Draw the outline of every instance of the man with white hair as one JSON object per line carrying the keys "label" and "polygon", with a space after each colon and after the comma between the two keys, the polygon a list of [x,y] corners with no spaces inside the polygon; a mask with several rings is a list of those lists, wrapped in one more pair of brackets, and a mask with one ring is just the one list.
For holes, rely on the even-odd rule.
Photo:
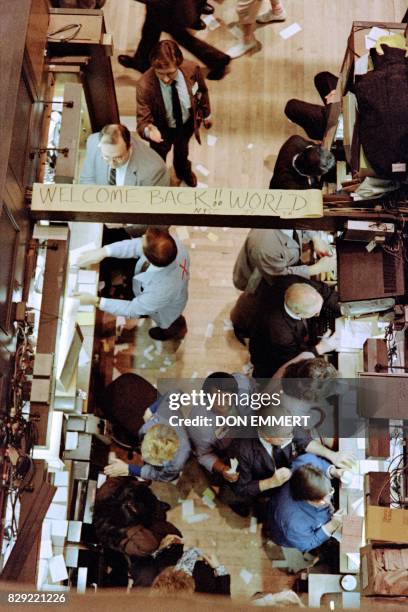
{"label": "man with white hair", "polygon": [[309,350],[316,356],[332,351],[336,348],[336,336],[327,334],[316,343],[312,340],[308,327],[308,320],[321,314],[322,308],[332,310],[336,316],[340,315],[337,293],[324,283],[303,278],[296,275],[290,275],[277,280],[273,287],[265,286],[257,323],[251,334],[249,348],[254,370],[254,378],[269,378],[285,363],[303,351]]}

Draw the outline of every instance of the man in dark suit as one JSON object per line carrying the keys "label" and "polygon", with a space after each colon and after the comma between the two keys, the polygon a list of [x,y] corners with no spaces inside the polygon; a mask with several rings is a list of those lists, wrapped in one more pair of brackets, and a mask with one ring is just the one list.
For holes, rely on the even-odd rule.
{"label": "man in dark suit", "polygon": [[211,126],[208,90],[199,66],[193,62],[185,61],[180,49],[174,41],[163,40],[156,46],[151,55],[151,67],[137,83],[137,127],[139,134],[149,142],[150,146],[165,160],[168,153],[173,145],[173,162],[175,171],[179,179],[185,181],[188,186],[196,187],[197,179],[191,168],[191,163],[188,158],[188,144],[193,133],[200,144],[199,128],[202,121],[207,129]]}
{"label": "man in dark suit", "polygon": [[158,42],[163,31],[171,35],[175,41],[199,59],[209,68],[208,79],[218,80],[224,76],[231,58],[226,54],[218,50],[202,40],[192,35],[187,28],[191,28],[197,23],[202,7],[198,8],[197,0],[145,0],[146,8],[146,16],[142,31],[142,37],[134,56],[118,55],[118,62],[125,67],[135,69],[141,72],[148,70],[150,53]]}
{"label": "man in dark suit", "polygon": [[332,153],[313,142],[309,141],[298,135],[293,135],[282,146],[280,150],[275,164],[274,171],[269,187],[271,189],[317,189],[321,188],[321,177],[327,173],[335,164],[335,159]]}
{"label": "man in dark suit", "polygon": [[249,347],[251,358],[254,368],[253,377],[258,378],[270,378],[279,367],[303,351],[311,351],[317,356],[336,349],[336,339],[334,335],[330,337],[325,336],[317,343],[311,338],[307,320],[320,315],[323,307],[334,311],[335,316],[340,316],[340,309],[338,303],[338,295],[329,286],[322,282],[314,281],[295,275],[278,278],[272,288],[264,282],[262,286],[262,297],[257,318],[257,324],[251,332]]}
{"label": "man in dark suit", "polygon": [[287,481],[291,475],[290,467],[293,460],[298,454],[304,452],[308,446],[313,440],[309,435],[300,431],[294,432],[292,428],[279,426],[269,427],[264,426],[258,429],[258,437],[238,440],[235,449],[235,453],[239,463],[239,478],[235,485],[236,493],[246,499],[251,498],[255,503],[258,516],[263,519],[264,500],[268,499],[275,488],[279,487]]}
{"label": "man in dark suit", "polygon": [[325,133],[331,105],[334,100],[338,78],[330,72],[325,71],[317,74],[314,79],[315,86],[323,102],[323,105],[312,104],[298,99],[290,99],[285,106],[285,114],[290,120],[302,127],[310,139],[321,141]]}

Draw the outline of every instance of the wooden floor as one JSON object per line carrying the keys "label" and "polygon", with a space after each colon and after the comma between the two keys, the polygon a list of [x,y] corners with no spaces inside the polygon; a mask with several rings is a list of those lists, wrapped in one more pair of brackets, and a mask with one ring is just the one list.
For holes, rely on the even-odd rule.
{"label": "wooden floor", "polygon": [[[318,71],[327,70],[338,73],[353,20],[380,21],[400,21],[406,9],[406,0],[308,0],[304,2],[286,0],[287,20],[285,24],[270,24],[257,30],[256,35],[262,46],[260,52],[232,61],[230,73],[220,82],[209,81],[214,126],[210,133],[218,138],[215,146],[209,146],[204,135],[202,147],[193,142],[190,149],[193,165],[202,164],[209,170],[208,177],[197,173],[200,181],[211,186],[248,187],[267,187],[278,150],[286,138],[300,130],[285,118],[283,108],[289,98],[296,97],[313,102],[320,102],[313,86],[313,77]],[[220,228],[173,228],[191,252],[191,275],[189,301],[186,312],[189,332],[182,344],[152,342],[147,333],[151,321],[144,319],[127,323],[129,330],[118,342],[116,349],[115,375],[132,370],[156,383],[158,378],[203,377],[214,370],[245,371],[248,360],[247,351],[234,339],[229,322],[229,313],[238,293],[232,286],[231,275],[234,262],[247,230]],[[262,547],[259,531],[254,535],[248,531],[250,521],[235,516],[226,508],[211,510],[203,506],[197,491],[188,492],[196,500],[196,512],[206,512],[211,518],[191,526],[182,521],[178,499],[186,495],[189,489],[156,485],[162,497],[171,497],[173,508],[169,516],[185,535],[187,544],[198,545],[207,550],[216,548],[221,559],[232,574],[232,590],[234,595],[249,596],[258,590],[277,591],[294,582],[283,570],[272,569],[271,563]],[[105,8],[108,31],[113,31],[116,51],[133,51],[137,43],[144,10],[144,6],[132,0],[110,0]],[[114,57],[114,70],[121,117],[133,130],[135,125],[135,85],[140,74],[120,67]],[[225,51],[237,41],[227,27],[235,20],[235,0],[214,3],[221,26],[212,32],[199,32],[200,36]],[[301,26],[302,31],[285,41],[279,35],[279,31],[295,22]],[[254,575],[248,585],[240,576],[242,568]],[[156,350],[144,352],[153,343]]]}

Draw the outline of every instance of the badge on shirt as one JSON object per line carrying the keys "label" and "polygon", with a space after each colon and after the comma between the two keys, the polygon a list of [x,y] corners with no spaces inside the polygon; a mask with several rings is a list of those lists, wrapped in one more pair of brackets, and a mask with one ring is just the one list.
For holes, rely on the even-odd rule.
{"label": "badge on shirt", "polygon": [[195,95],[198,91],[199,87],[198,82],[195,82],[192,87],[192,94]]}

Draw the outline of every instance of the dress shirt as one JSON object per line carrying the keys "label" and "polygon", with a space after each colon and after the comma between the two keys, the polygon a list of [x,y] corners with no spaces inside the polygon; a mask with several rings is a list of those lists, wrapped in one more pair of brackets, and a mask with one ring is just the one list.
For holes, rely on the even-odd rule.
{"label": "dress shirt", "polygon": [[151,264],[145,272],[141,271],[144,265],[148,261],[143,252],[142,238],[124,240],[105,246],[108,256],[119,258],[137,258],[132,286],[135,297],[132,301],[124,300],[101,298],[99,308],[113,315],[131,318],[146,315],[150,316],[160,328],[166,329],[181,315],[187,302],[188,294],[189,264],[189,255],[183,245],[176,239],[177,251],[177,257],[171,264],[165,267],[158,267]]}
{"label": "dress shirt", "polygon": [[[262,436],[259,436],[259,439],[262,445],[265,449],[271,458],[273,458],[273,446],[272,444],[267,442]],[[292,438],[288,440],[284,443],[284,444],[276,448],[280,450],[285,448],[290,444],[292,443],[293,438]]]}
{"label": "dress shirt", "polygon": [[129,162],[132,152],[132,150],[130,150],[129,157],[126,163],[116,168],[116,185],[119,186],[124,186],[125,184],[125,179],[128,166]]}
{"label": "dress shirt", "polygon": [[[176,87],[180,101],[183,123],[186,123],[190,116],[191,103],[189,94],[183,73],[182,73],[180,69],[177,70]],[[159,78],[159,82],[167,117],[167,121],[170,128],[176,128],[176,123],[173,115],[172,94],[171,86],[164,83]]]}

